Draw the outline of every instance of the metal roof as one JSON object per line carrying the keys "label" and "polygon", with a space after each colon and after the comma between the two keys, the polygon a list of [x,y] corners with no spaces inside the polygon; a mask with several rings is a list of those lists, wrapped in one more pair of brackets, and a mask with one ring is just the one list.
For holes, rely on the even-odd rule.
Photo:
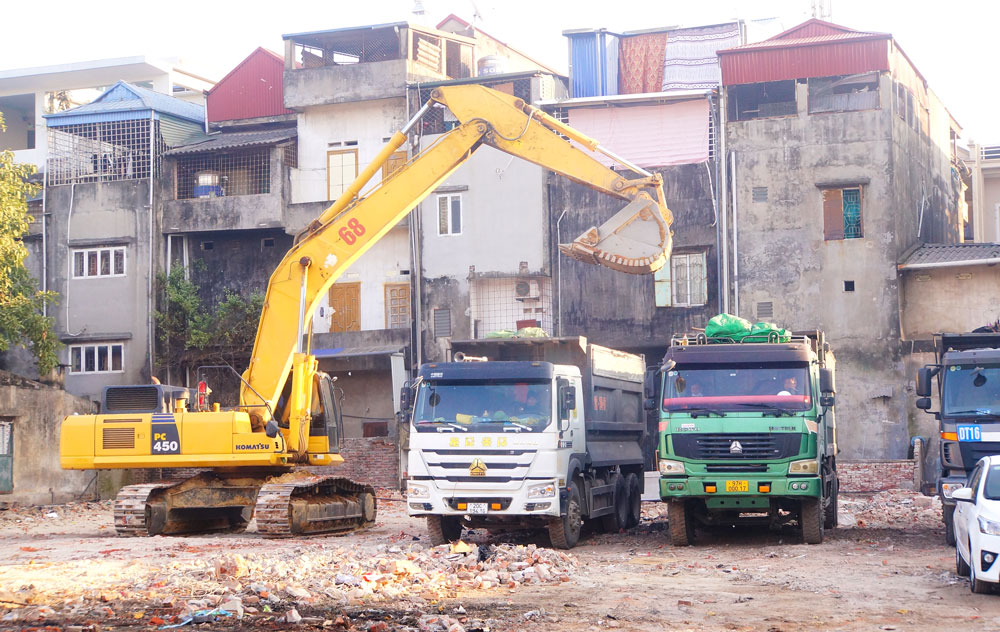
{"label": "metal roof", "polygon": [[807,37],[777,40],[772,39],[751,43],[728,49],[718,51],[719,55],[732,54],[748,50],[760,50],[817,45],[847,41],[861,41],[890,39],[892,34],[878,33],[853,32],[821,35]]}
{"label": "metal roof", "polygon": [[206,139],[193,143],[179,146],[163,153],[166,156],[201,153],[249,147],[270,145],[297,137],[297,129],[279,129],[262,131],[220,133],[211,135]]}
{"label": "metal roof", "polygon": [[324,349],[318,349],[314,350],[312,355],[318,358],[335,358],[358,357],[390,355],[394,353],[399,353],[404,351],[404,345],[377,345],[362,347],[343,347]]}
{"label": "metal roof", "polygon": [[1000,263],[1000,243],[966,243],[962,244],[922,244],[908,256],[898,267],[902,270],[923,269],[943,267],[954,267],[974,265],[988,265]]}
{"label": "metal roof", "polygon": [[49,127],[114,120],[126,120],[136,118],[144,118],[151,112],[158,114],[165,114],[200,124],[204,123],[204,107],[122,81],[119,81],[91,102],[65,111],[43,115]]}

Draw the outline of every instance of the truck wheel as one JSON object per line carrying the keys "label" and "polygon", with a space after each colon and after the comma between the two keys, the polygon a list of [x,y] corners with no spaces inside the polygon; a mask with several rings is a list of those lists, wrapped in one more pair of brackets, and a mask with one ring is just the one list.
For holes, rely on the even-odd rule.
{"label": "truck wheel", "polygon": [[947,544],[951,546],[956,546],[956,541],[954,531],[954,507],[944,506],[942,510],[943,512],[943,520],[945,527],[945,539]]}
{"label": "truck wheel", "polygon": [[462,525],[459,517],[455,516],[445,516],[431,515],[427,517],[427,528],[432,546],[436,546],[452,542],[460,539],[462,534]]}
{"label": "truck wheel", "polygon": [[694,542],[695,536],[695,532],[692,512],[689,510],[688,503],[683,500],[676,500],[668,502],[668,530],[672,546],[689,546]]}
{"label": "truck wheel", "polygon": [[824,519],[821,499],[815,498],[804,498],[801,503],[799,520],[803,541],[808,544],[819,544],[823,542],[824,536]]}
{"label": "truck wheel", "polygon": [[561,549],[569,549],[575,546],[579,539],[582,526],[582,513],[580,492],[575,481],[570,481],[568,490],[569,492],[565,516],[551,520],[548,524],[548,530],[552,546]]}
{"label": "truck wheel", "polygon": [[639,524],[641,517],[641,490],[638,477],[635,473],[629,473],[626,478],[626,487],[628,491],[628,518],[626,522],[626,528],[633,528]]}
{"label": "truck wheel", "polygon": [[838,526],[839,522],[838,509],[839,479],[834,475],[831,487],[831,493],[824,508],[824,529],[832,529]]}
{"label": "truck wheel", "polygon": [[626,522],[627,504],[626,494],[627,490],[625,480],[620,474],[614,474],[613,478],[614,492],[612,500],[613,512],[602,517],[602,524],[606,533],[616,533],[625,528]]}

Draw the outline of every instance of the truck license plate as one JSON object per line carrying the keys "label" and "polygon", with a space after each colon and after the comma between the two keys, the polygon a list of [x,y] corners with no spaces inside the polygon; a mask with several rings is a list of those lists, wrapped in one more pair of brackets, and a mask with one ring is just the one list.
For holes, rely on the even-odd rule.
{"label": "truck license plate", "polygon": [[746,480],[727,480],[725,488],[726,492],[748,492],[749,488],[748,481]]}
{"label": "truck license plate", "polygon": [[486,514],[488,511],[488,503],[468,503],[468,514]]}
{"label": "truck license plate", "polygon": [[958,440],[962,442],[977,442],[982,441],[982,433],[980,425],[957,425],[957,432]]}

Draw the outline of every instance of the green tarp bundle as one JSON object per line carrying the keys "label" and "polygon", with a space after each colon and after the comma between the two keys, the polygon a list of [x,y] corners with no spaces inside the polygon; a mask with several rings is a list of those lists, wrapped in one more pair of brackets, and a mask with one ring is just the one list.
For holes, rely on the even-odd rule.
{"label": "green tarp bundle", "polygon": [[779,328],[776,324],[762,321],[752,324],[748,321],[737,316],[723,313],[710,319],[705,330],[705,334],[709,341],[713,341],[754,342],[788,342],[790,338],[790,332],[783,328]]}

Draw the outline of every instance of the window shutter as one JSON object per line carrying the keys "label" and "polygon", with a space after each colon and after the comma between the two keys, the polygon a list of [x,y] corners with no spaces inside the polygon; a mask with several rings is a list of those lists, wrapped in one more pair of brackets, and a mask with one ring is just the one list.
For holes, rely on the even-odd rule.
{"label": "window shutter", "polygon": [[434,333],[435,337],[450,337],[452,334],[451,325],[452,327],[450,309],[446,308],[440,308],[433,311]]}
{"label": "window shutter", "polygon": [[839,240],[844,239],[844,220],[842,195],[840,189],[823,189],[823,208],[824,240]]}
{"label": "window shutter", "polygon": [[705,271],[705,257],[704,253],[690,255],[689,283],[691,290],[690,305],[702,305],[706,303],[707,281]]}
{"label": "window shutter", "polygon": [[449,210],[448,206],[449,200],[448,196],[440,196],[438,199],[438,223],[439,235],[445,235],[449,234]]}

